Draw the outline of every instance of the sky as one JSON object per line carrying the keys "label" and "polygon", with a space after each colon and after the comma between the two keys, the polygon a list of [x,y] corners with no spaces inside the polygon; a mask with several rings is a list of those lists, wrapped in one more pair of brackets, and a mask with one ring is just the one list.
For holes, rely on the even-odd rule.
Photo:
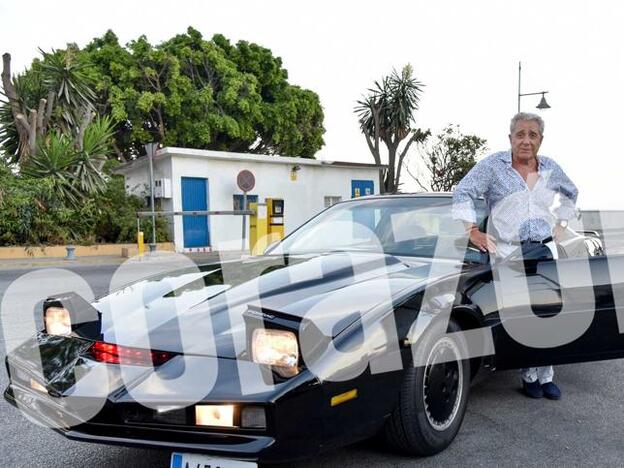
{"label": "sky", "polygon": [[[486,138],[490,152],[508,149],[509,120],[517,110],[518,62],[522,61],[522,93],[546,91],[551,110],[535,110],[541,96],[522,97],[522,111],[538,112],[546,122],[545,138],[540,153],[554,158],[580,189],[578,205],[581,209],[624,209],[624,198],[619,192],[624,171],[622,148],[624,93],[624,3],[613,1],[517,1],[397,0],[347,2],[319,0],[290,0],[166,1],[28,1],[0,0],[0,51],[12,53],[13,72],[22,71],[42,49],[61,48],[70,41],[82,46],[111,28],[124,44],[144,33],[153,45],[185,31],[191,25],[208,39],[218,32],[234,42],[245,39],[271,49],[274,55],[281,57],[291,82],[319,93],[325,116],[325,145],[315,157],[327,160],[373,162],[353,112],[357,100],[381,77],[410,63],[417,79],[426,84],[414,125],[437,133],[449,123],[458,124],[463,132]],[[411,168],[418,172],[419,152],[414,148],[409,155]],[[417,190],[416,184],[405,174],[403,190]]]}

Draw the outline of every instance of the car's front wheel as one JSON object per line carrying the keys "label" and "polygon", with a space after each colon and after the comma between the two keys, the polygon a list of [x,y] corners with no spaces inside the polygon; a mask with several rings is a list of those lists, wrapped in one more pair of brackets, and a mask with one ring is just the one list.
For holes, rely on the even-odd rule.
{"label": "car's front wheel", "polygon": [[449,335],[462,329],[451,319],[448,328],[448,334],[441,323],[433,325],[417,344],[414,358],[415,366],[408,369],[405,374],[401,389],[400,402],[387,422],[385,430],[386,438],[391,445],[406,453],[422,456],[432,455],[446,448],[455,437],[460,427],[465,413],[470,381],[470,361],[460,357],[466,355],[466,340],[459,334]]}

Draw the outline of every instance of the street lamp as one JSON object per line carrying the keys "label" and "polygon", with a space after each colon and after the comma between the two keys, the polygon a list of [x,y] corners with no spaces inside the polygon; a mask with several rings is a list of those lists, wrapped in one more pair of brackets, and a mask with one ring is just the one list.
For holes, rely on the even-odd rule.
{"label": "street lamp", "polygon": [[155,209],[154,178],[153,159],[158,149],[161,138],[161,133],[157,124],[151,120],[146,120],[143,124],[143,129],[150,135],[152,142],[150,143],[146,143],[144,146],[149,163],[150,189],[150,207],[152,214],[151,216],[152,220],[152,241],[149,245],[150,252],[155,252],[156,248],[156,236]]}
{"label": "street lamp", "polygon": [[545,95],[549,91],[543,91],[531,93],[521,93],[521,62],[519,62],[518,75],[518,112],[520,112],[520,101],[522,96],[537,95],[542,95],[541,99],[539,103],[536,107],[541,110],[550,108],[551,106],[546,102]]}
{"label": "street lamp", "polygon": [[159,143],[155,142],[154,142],[144,144],[149,163],[150,189],[150,209],[152,213],[151,217],[152,221],[152,241],[149,245],[150,252],[154,252],[156,249],[156,231],[155,218],[154,183],[153,158],[158,148]]}

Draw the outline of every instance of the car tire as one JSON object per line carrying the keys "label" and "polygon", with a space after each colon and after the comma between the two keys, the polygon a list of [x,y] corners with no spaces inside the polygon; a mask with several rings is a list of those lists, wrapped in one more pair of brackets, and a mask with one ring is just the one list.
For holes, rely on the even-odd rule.
{"label": "car tire", "polygon": [[[400,392],[400,401],[385,425],[385,438],[391,446],[407,454],[421,456],[433,455],[443,450],[450,445],[459,430],[465,413],[469,390],[471,370],[469,360],[459,358],[467,355],[467,345],[464,337],[458,334],[451,336],[446,335],[442,322],[432,325],[423,337],[417,342],[414,361],[417,365],[406,370]],[[448,328],[449,335],[462,329],[451,319]],[[447,362],[435,364],[441,359]]]}

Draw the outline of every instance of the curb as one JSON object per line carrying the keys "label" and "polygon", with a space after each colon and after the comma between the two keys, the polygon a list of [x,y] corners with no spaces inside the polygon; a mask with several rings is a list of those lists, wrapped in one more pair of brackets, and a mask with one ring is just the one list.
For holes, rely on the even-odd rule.
{"label": "curb", "polygon": [[99,256],[97,257],[89,257],[77,258],[70,260],[63,258],[50,258],[32,259],[0,260],[0,270],[30,269],[34,268],[55,267],[68,267],[94,265],[115,265],[123,263],[126,259],[121,257],[115,256],[108,257],[106,256]]}
{"label": "curb", "polygon": [[[17,259],[12,260],[0,259],[0,270],[17,270],[38,268],[55,267],[98,266],[106,266],[119,265],[129,260],[127,258],[116,256],[91,256],[89,257],[77,257],[72,260],[67,259],[63,257],[51,258]],[[204,263],[218,260],[221,254],[219,251],[213,251],[209,253],[183,253],[183,255],[193,260],[197,263]],[[241,258],[241,252],[224,252],[223,256],[227,259]]]}

